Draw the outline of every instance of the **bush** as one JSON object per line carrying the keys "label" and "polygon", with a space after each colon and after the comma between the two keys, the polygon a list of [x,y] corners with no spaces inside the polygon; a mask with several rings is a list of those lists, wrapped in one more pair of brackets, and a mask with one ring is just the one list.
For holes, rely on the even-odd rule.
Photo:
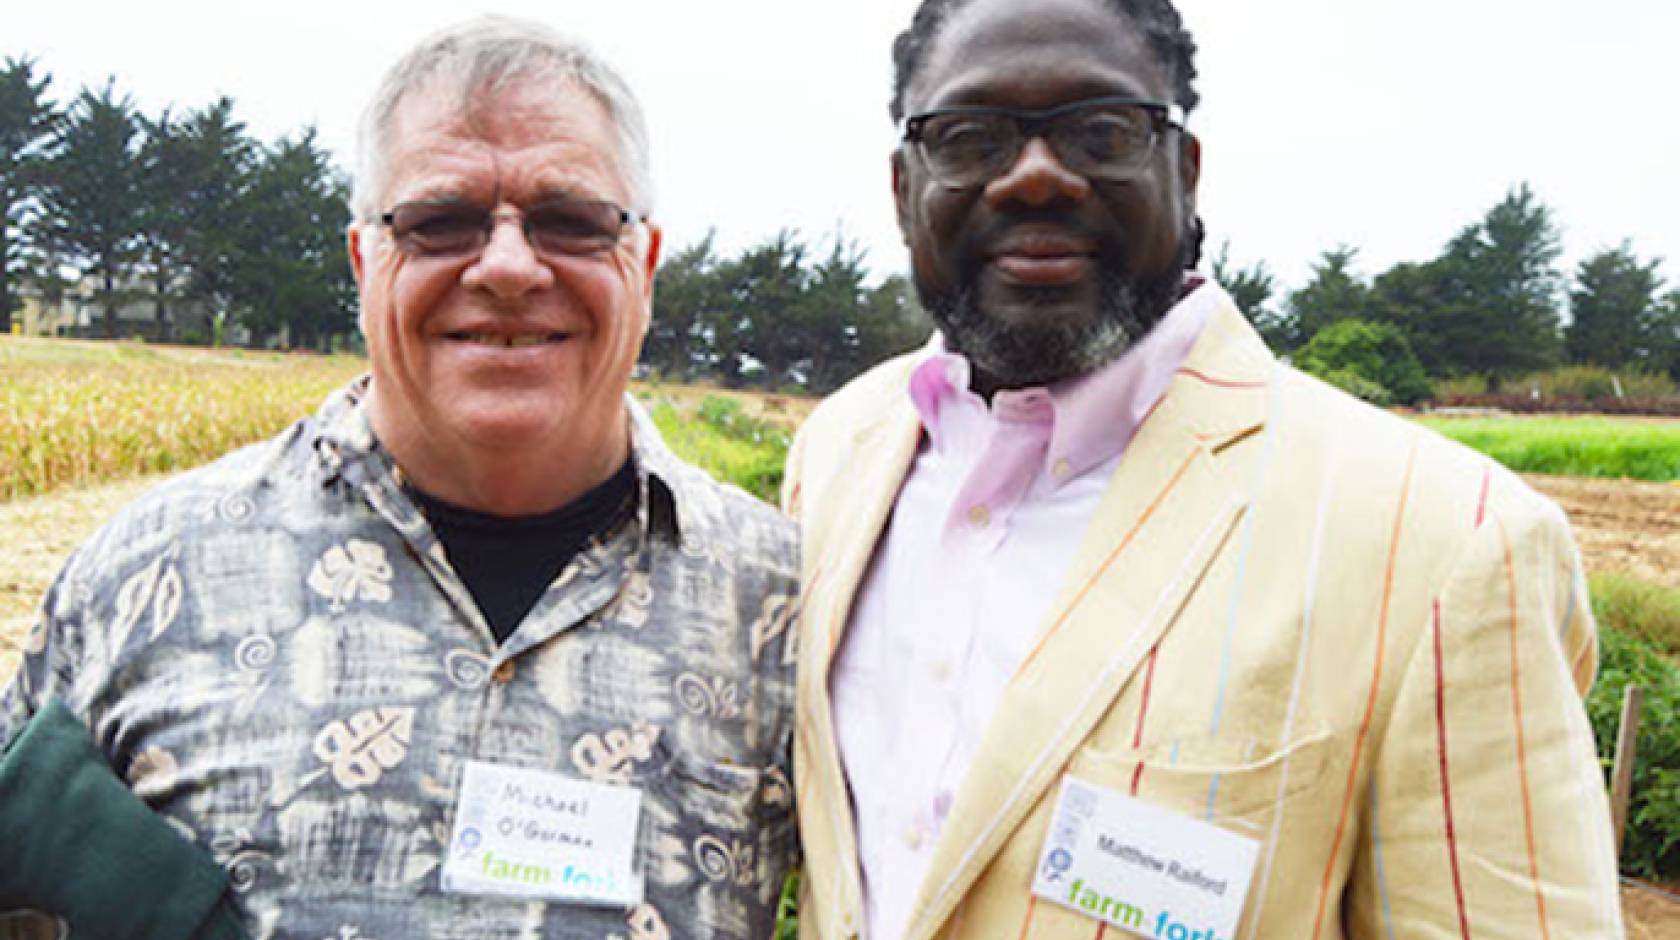
{"label": "bush", "polygon": [[1662,415],[1680,415],[1680,398],[1673,380],[1665,374],[1634,369],[1615,371],[1596,366],[1570,366],[1505,380],[1501,389],[1491,390],[1485,376],[1467,376],[1437,380],[1434,384],[1434,399],[1439,406],[1496,408],[1521,413],[1588,413]]}
{"label": "bush", "polygon": [[1637,754],[1620,863],[1623,873],[1652,880],[1667,881],[1680,878],[1680,665],[1617,626],[1618,609],[1603,606],[1595,595],[1594,612],[1600,619],[1600,666],[1598,678],[1586,702],[1607,782],[1613,760],[1624,689],[1632,683],[1643,687],[1645,696],[1637,740]]}
{"label": "bush", "polygon": [[[1514,388],[1531,392],[1537,388],[1543,398],[1575,398],[1591,402],[1624,398],[1644,399],[1673,397],[1676,391],[1673,381],[1663,374],[1631,370],[1615,371],[1601,367],[1581,365],[1565,367],[1531,375],[1511,383]],[[1622,394],[1616,393],[1619,384]]]}
{"label": "bush", "polygon": [[732,483],[766,501],[775,502],[783,477],[783,465],[790,440],[788,433],[776,425],[745,413],[739,400],[725,396],[708,395],[701,403],[695,415],[686,419],[670,402],[661,402],[652,409],[652,416],[666,442],[678,456],[702,468],[719,480]]}
{"label": "bush", "polygon": [[1602,573],[1591,576],[1591,592],[1595,613],[1601,623],[1609,623],[1623,633],[1650,646],[1659,653],[1680,661],[1680,590],[1642,581],[1621,573]]}
{"label": "bush", "polygon": [[1397,403],[1411,405],[1429,397],[1432,391],[1428,378],[1402,332],[1392,325],[1351,319],[1337,322],[1321,330],[1299,351],[1296,361],[1305,370],[1377,404]]}
{"label": "bush", "polygon": [[1389,390],[1382,385],[1366,378],[1354,370],[1344,368],[1318,374],[1324,381],[1375,406],[1388,407],[1394,404],[1394,399]]}

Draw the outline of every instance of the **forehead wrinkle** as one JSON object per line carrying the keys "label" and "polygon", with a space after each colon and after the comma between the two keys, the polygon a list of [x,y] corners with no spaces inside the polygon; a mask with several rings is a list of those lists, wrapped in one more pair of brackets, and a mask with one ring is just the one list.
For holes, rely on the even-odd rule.
{"label": "forehead wrinkle", "polygon": [[[504,89],[471,99],[465,111],[454,108],[441,114],[399,114],[398,148],[391,161],[393,191],[404,192],[404,199],[454,198],[496,205],[504,201],[525,205],[561,194],[623,202],[627,194],[607,113],[595,98],[564,84],[561,91],[534,101],[518,92],[535,90],[528,85]],[[581,107],[597,109],[595,126],[571,105],[585,102]],[[604,146],[589,138],[605,126],[609,139]],[[406,170],[419,165],[419,173]]]}

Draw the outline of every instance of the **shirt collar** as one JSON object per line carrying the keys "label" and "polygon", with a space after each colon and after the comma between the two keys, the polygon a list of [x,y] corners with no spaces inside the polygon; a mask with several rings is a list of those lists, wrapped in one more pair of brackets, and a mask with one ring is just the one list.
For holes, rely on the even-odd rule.
{"label": "shirt collar", "polygon": [[[1217,302],[1217,291],[1204,289],[1204,278],[1187,274],[1184,293],[1152,331],[1118,358],[1092,372],[1041,386],[994,395],[991,411],[995,420],[1000,411],[1048,399],[1054,427],[1045,458],[1045,468],[1058,483],[1070,480],[1121,454],[1162,395],[1189,353]],[[943,427],[944,405],[958,396],[978,397],[970,389],[973,365],[961,354],[948,351],[940,334],[936,333],[924,351],[923,360],[913,369],[909,386],[910,399],[933,446],[944,447],[949,436]]]}
{"label": "shirt collar", "polygon": [[[358,486],[370,483],[390,492],[401,491],[402,471],[379,442],[368,417],[366,400],[372,377],[364,374],[330,395],[317,412],[314,449],[329,479],[341,477]],[[628,393],[624,398],[630,424],[632,458],[638,478],[637,516],[644,534],[658,534],[678,538],[699,510],[693,475],[698,473],[669,451],[650,416]]]}

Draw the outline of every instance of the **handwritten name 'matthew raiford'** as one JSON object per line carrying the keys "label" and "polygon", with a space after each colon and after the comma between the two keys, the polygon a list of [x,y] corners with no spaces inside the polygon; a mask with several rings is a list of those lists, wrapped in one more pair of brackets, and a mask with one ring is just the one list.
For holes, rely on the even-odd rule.
{"label": "handwritten name 'matthew raiford'", "polygon": [[1198,869],[1185,866],[1174,860],[1164,860],[1135,846],[1120,842],[1104,833],[1098,837],[1097,846],[1099,850],[1147,871],[1164,874],[1188,885],[1218,896],[1223,896],[1228,888],[1227,881],[1213,879]]}

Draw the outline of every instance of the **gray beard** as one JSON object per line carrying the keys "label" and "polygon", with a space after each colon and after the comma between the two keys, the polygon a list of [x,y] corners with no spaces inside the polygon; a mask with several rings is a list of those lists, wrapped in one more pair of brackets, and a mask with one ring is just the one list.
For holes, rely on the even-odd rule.
{"label": "gray beard", "polygon": [[[1143,338],[1179,300],[1184,273],[1177,267],[1157,277],[1141,280],[1130,279],[1108,266],[1101,273],[1099,306],[1095,316],[1084,322],[1011,325],[989,315],[979,307],[973,277],[953,291],[929,292],[917,278],[916,289],[922,305],[943,335],[947,348],[968,358],[977,374],[984,374],[999,388],[1016,388],[1041,385],[1091,372],[1113,361]],[[1045,301],[1054,299],[1047,291]]]}

